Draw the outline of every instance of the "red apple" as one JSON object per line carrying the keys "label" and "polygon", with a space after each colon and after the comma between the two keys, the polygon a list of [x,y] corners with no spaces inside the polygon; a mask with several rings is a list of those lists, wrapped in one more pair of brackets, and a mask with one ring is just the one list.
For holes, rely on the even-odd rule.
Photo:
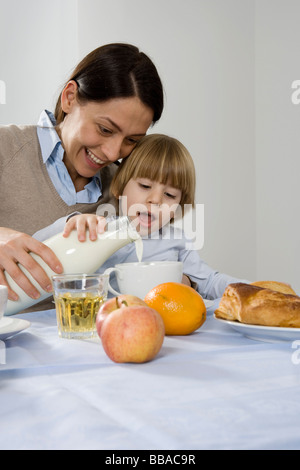
{"label": "red apple", "polygon": [[96,320],[96,326],[99,337],[102,325],[107,316],[113,311],[120,308],[123,305],[129,306],[134,305],[140,305],[147,306],[147,304],[141,299],[135,296],[129,295],[120,295],[120,296],[112,298],[103,303],[98,312]]}
{"label": "red apple", "polygon": [[[152,360],[160,350],[164,340],[165,332],[164,323],[157,311],[147,306],[140,298],[140,304],[134,303],[130,305],[122,303],[117,309],[118,302],[115,298],[113,303],[109,306],[115,305],[116,308],[107,313],[104,319],[100,324],[100,331],[98,331],[104,349],[109,358],[115,362],[120,363],[128,362],[141,363]],[[133,296],[123,296],[128,298]]]}

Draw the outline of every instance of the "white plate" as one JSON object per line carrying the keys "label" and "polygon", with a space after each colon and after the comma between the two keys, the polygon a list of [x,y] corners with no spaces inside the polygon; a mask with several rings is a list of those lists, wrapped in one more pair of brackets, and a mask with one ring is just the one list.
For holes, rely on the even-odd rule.
{"label": "white plate", "polygon": [[0,321],[0,340],[3,340],[8,338],[22,331],[30,326],[30,322],[28,320],[18,319],[20,318],[3,317]]}
{"label": "white plate", "polygon": [[300,340],[300,328],[271,327],[247,324],[234,321],[225,320],[218,318],[214,315],[215,319],[224,324],[229,326],[243,335],[251,339],[259,341],[268,342],[278,342]]}

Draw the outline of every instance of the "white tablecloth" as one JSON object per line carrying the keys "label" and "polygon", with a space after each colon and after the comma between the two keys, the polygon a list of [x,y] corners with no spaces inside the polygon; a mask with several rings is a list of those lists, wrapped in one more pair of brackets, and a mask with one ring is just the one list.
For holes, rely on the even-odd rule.
{"label": "white tablecloth", "polygon": [[30,328],[6,340],[6,364],[0,365],[0,449],[102,449],[109,450],[156,449],[192,450],[199,449],[300,449],[300,365],[292,361],[293,350],[290,342],[267,343],[250,340],[214,319],[210,308],[205,325],[192,335],[180,337],[166,337],[162,348],[155,360],[144,364],[115,364],[103,352],[100,340],[66,340],[58,337],[54,310],[30,313],[22,317],[32,321]]}

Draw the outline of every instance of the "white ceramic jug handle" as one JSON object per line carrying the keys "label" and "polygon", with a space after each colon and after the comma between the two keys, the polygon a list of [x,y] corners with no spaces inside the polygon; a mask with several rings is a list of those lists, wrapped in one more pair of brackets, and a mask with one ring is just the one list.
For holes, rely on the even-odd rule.
{"label": "white ceramic jug handle", "polygon": [[[108,290],[113,294],[117,296],[123,295],[119,292],[118,292],[112,288],[109,281],[108,282]],[[104,274],[106,274],[110,275],[112,272],[117,271],[120,273],[120,270],[117,268],[113,267],[105,270]]]}

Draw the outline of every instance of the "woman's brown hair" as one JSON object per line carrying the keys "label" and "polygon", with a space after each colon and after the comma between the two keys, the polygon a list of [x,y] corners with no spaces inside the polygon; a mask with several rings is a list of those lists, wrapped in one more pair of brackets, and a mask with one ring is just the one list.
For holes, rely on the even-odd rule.
{"label": "woman's brown hair", "polygon": [[[162,84],[156,68],[148,56],[142,52],[135,46],[128,44],[116,43],[102,46],[89,53],[77,66],[73,72],[67,83],[71,80],[75,80],[78,86],[77,95],[78,101],[83,103],[89,101],[101,102],[115,98],[126,98],[136,96],[147,106],[153,110],[153,124],[160,119],[164,104]],[[61,93],[56,104],[55,113],[56,123],[59,124],[64,120],[65,114],[61,107]]]}

